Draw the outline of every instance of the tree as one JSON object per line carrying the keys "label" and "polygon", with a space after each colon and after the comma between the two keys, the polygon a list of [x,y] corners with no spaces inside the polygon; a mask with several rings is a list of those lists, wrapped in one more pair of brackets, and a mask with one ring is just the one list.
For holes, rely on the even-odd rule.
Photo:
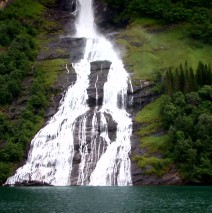
{"label": "tree", "polygon": [[164,87],[167,94],[170,95],[173,93],[174,81],[173,74],[171,69],[169,69],[166,73],[166,75],[164,79]]}
{"label": "tree", "polygon": [[4,146],[5,147],[0,149],[0,161],[9,163],[9,162],[13,163],[11,162],[18,162],[22,159],[23,155],[23,150],[21,145],[20,144],[16,144],[9,142]]}
{"label": "tree", "polygon": [[187,94],[186,95],[186,103],[188,104],[192,104],[190,105],[196,106],[200,103],[201,99],[198,93],[196,92],[191,92]]}

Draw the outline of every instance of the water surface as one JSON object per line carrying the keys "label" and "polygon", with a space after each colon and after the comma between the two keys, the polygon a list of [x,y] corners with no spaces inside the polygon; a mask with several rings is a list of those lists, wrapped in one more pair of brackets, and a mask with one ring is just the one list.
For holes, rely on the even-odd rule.
{"label": "water surface", "polygon": [[79,213],[83,212],[100,213],[104,213],[153,212],[185,212],[183,213],[196,212],[201,213],[208,212],[212,212],[212,186],[206,186],[196,187],[192,186],[181,186],[161,187],[150,186],[146,187],[0,187],[0,212],[18,212],[37,212],[41,213],[45,212],[66,213]]}

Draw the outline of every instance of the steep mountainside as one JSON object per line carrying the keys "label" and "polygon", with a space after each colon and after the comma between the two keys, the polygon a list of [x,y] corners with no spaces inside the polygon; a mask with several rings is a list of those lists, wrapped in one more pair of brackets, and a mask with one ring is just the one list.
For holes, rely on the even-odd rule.
{"label": "steep mountainside", "polygon": [[[75,62],[82,56],[85,43],[83,38],[71,38],[67,36],[75,32],[74,22],[75,18],[76,1],[62,0],[40,0],[36,1],[28,0],[17,0],[0,13],[0,38],[4,38],[0,44],[0,61],[1,71],[0,80],[1,84],[0,121],[0,183],[4,182],[14,171],[18,167],[23,164],[26,159],[30,142],[34,135],[44,124],[56,112],[65,90],[76,81],[76,76],[70,64]],[[167,70],[176,68],[187,61],[190,67],[197,69],[199,60],[208,65],[211,61],[212,47],[198,40],[193,40],[185,30],[190,25],[182,20],[178,22],[164,23],[160,17],[155,17],[151,14],[147,14],[143,17],[139,17],[139,7],[135,10],[136,14],[130,18],[129,14],[133,11],[132,6],[125,11],[127,1],[114,1],[113,6],[110,0],[94,0],[96,20],[99,30],[119,48],[127,70],[131,73],[132,85],[133,89],[128,91],[128,112],[132,114],[133,120],[133,128],[131,158],[132,165],[131,169],[133,185],[168,184],[180,184],[195,181],[189,181],[189,177],[184,177],[176,160],[170,153],[171,142],[161,111],[165,99],[159,96],[163,93],[163,80]],[[91,80],[91,85],[88,90],[89,96],[88,103],[91,107],[102,102],[101,96],[96,101],[96,93],[90,88],[94,86],[99,64],[93,64],[93,76]],[[75,174],[79,165],[79,154],[75,153],[74,165]],[[115,126],[113,122],[109,123],[110,138],[114,137]],[[203,169],[211,167],[211,163],[206,162],[208,158],[204,158],[205,162]],[[14,55],[15,50],[22,60],[17,59]],[[105,76],[102,76],[102,85],[105,81]],[[199,40],[203,40],[209,35],[205,35]],[[145,11],[145,8],[140,7],[141,11]],[[72,184],[76,184],[74,177]],[[208,180],[212,177],[206,175]],[[19,26],[20,31],[14,26]],[[111,65],[106,64],[106,69]],[[9,38],[5,40],[5,34]],[[22,42],[23,46],[17,44]],[[23,73],[18,70],[25,70]],[[158,18],[153,19],[148,17]]]}

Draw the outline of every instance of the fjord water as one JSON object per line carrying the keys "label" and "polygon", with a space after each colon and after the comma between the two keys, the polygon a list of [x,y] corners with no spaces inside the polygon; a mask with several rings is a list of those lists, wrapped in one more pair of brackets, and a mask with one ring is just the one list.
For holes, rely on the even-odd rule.
{"label": "fjord water", "polygon": [[[103,186],[120,185],[131,185],[131,165],[129,157],[130,149],[130,138],[132,130],[132,124],[130,116],[126,111],[126,99],[129,82],[129,77],[120,58],[113,48],[113,45],[96,30],[92,5],[92,0],[78,0],[78,16],[76,22],[76,33],[75,37],[86,38],[86,43],[83,58],[77,63],[72,64],[77,76],[77,80],[73,86],[70,86],[63,99],[57,113],[51,119],[44,128],[39,131],[32,141],[26,164],[17,170],[15,174],[7,180],[6,184],[12,185],[18,183],[33,181],[44,182],[52,185],[61,186],[71,185],[71,179],[74,155],[75,151],[74,149],[75,139],[79,142],[81,160],[78,171],[78,176],[77,185],[99,185]],[[111,64],[104,88],[103,102],[101,106],[96,106],[93,111],[91,135],[89,135],[90,140],[88,149],[86,126],[89,108],[87,104],[88,95],[86,90],[89,86],[89,76],[91,71],[91,67],[90,63],[96,61],[109,61]],[[112,141],[109,136],[106,116],[110,115],[117,125],[116,138]],[[77,129],[78,135],[77,140],[74,134]],[[96,99],[98,99],[98,92],[96,92]],[[98,82],[98,75],[95,81]]]}
{"label": "fjord water", "polygon": [[157,213],[161,212],[168,213],[207,213],[212,212],[212,187],[200,186],[202,187],[194,186],[185,186],[157,187],[151,186],[153,187],[34,187],[36,188],[30,187],[0,187],[0,212],[5,213],[14,212],[18,213],[39,212],[47,213],[51,212],[60,213],[82,213],[86,212],[91,213],[143,213],[148,212]]}

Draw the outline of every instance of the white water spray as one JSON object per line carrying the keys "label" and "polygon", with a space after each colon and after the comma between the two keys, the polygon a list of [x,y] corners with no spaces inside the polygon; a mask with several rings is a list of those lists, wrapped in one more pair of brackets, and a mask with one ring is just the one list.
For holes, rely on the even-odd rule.
{"label": "white water spray", "polygon": [[[63,186],[71,184],[71,177],[74,152],[74,133],[76,126],[76,119],[81,118],[78,132],[78,136],[80,143],[81,162],[79,166],[78,185],[131,185],[131,167],[129,155],[131,149],[130,142],[130,138],[132,131],[132,123],[129,115],[126,111],[126,100],[129,77],[120,58],[119,58],[112,45],[108,40],[98,33],[95,27],[92,4],[92,0],[79,0],[79,14],[76,23],[77,37],[84,37],[87,39],[85,48],[84,57],[77,63],[73,64],[77,77],[76,83],[68,89],[57,113],[51,119],[44,128],[39,131],[32,141],[30,150],[26,164],[17,170],[14,176],[8,178],[6,184],[12,185],[16,183],[32,181],[44,182],[53,185]],[[92,131],[90,146],[91,151],[89,152],[86,142],[86,114],[89,108],[86,102],[88,98],[87,89],[89,86],[90,62],[107,60],[112,62],[108,75],[108,79],[104,86],[104,99],[101,107],[95,107],[92,120]],[[117,124],[116,138],[113,142],[108,136],[108,125],[105,115],[109,114]],[[97,132],[98,125],[100,127],[101,133],[98,138]],[[94,168],[92,168],[92,162],[96,162]],[[102,145],[97,146],[97,142]],[[96,81],[98,81],[98,75]]]}

